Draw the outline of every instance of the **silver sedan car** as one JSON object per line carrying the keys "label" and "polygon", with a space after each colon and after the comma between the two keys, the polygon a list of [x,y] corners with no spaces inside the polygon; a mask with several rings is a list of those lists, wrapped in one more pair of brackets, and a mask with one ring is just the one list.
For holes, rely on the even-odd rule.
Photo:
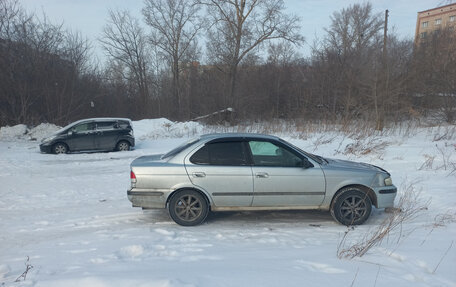
{"label": "silver sedan car", "polygon": [[208,134],[187,142],[165,154],[139,157],[131,163],[131,188],[127,191],[128,197],[134,207],[141,207],[145,209],[162,209],[167,208],[172,219],[180,225],[190,226],[202,223],[210,211],[299,210],[319,209],[329,211],[335,220],[345,225],[355,225],[364,223],[370,215],[373,205],[377,208],[393,207],[397,189],[392,183],[390,174],[383,169],[369,164],[325,158],[308,153],[277,137],[268,135],[234,133],[232,134]]}

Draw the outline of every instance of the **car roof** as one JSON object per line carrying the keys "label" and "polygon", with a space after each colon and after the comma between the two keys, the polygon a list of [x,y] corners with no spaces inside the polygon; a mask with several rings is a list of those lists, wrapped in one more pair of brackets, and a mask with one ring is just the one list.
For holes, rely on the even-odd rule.
{"label": "car roof", "polygon": [[264,139],[279,140],[279,137],[271,135],[255,133],[213,133],[211,134],[205,134],[200,137],[201,140],[224,139],[222,138],[253,138]]}
{"label": "car roof", "polygon": [[96,122],[105,121],[126,121],[131,122],[131,120],[127,118],[117,118],[105,117],[101,117],[99,118],[94,118],[82,119],[75,122],[76,123],[88,121],[98,121]]}
{"label": "car roof", "polygon": [[127,118],[115,118],[105,117],[102,117],[98,118],[91,118],[83,119],[73,122],[66,126],[71,126],[84,122],[94,122],[111,121],[128,121],[131,125],[131,120]]}

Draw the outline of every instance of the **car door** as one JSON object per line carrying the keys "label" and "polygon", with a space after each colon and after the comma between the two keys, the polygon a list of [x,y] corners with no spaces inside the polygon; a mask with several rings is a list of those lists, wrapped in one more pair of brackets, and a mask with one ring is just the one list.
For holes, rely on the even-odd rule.
{"label": "car door", "polygon": [[193,184],[209,193],[217,207],[231,207],[250,206],[253,198],[253,179],[251,166],[249,165],[245,143],[241,141],[227,141],[223,142],[214,142],[206,144],[190,155],[186,159],[186,169],[190,179]]}
{"label": "car door", "polygon": [[71,151],[90,150],[95,150],[94,135],[94,126],[92,122],[86,122],[84,123],[80,123],[73,127],[69,130],[68,135],[66,142],[69,147]]}
{"label": "car door", "polygon": [[288,147],[280,143],[272,141],[256,140],[250,140],[248,143],[251,153],[253,164],[252,170],[254,178],[254,196],[252,206],[317,206],[321,204],[325,195],[325,180],[323,172],[317,163],[312,167],[305,165],[305,160],[308,164],[307,158]]}
{"label": "car door", "polygon": [[113,150],[117,142],[118,135],[120,130],[116,127],[116,122],[112,121],[103,121],[101,122],[95,122],[95,135],[94,140],[96,149],[103,150]]}

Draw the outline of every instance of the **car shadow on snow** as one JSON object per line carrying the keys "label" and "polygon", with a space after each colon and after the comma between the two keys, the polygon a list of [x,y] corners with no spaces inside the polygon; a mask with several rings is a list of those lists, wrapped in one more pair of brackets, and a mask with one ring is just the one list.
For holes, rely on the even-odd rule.
{"label": "car shadow on snow", "polygon": [[[210,212],[207,218],[202,224],[204,226],[210,225],[217,226],[235,225],[244,226],[249,225],[257,227],[261,225],[269,226],[270,224],[301,225],[314,227],[329,226],[334,226],[345,227],[336,222],[332,217],[328,211],[310,210],[288,210],[286,211],[236,211]],[[155,225],[168,225],[179,226],[171,218],[166,209],[158,209],[154,210],[143,210],[142,222]],[[368,226],[381,224],[388,215],[382,210],[373,209],[371,216],[364,225]]]}
{"label": "car shadow on snow", "polygon": [[[275,224],[301,224],[314,226],[331,225],[337,224],[328,212],[312,210],[306,210],[302,211],[296,210],[290,211],[251,211],[233,212],[229,211],[219,212],[210,212],[203,225],[211,224],[220,225],[229,225],[234,224],[247,225],[251,224],[256,226],[261,223],[268,224],[274,223]],[[152,224],[163,225],[175,225],[174,221],[170,217],[167,210],[162,209],[160,210],[143,210],[144,219]]]}
{"label": "car shadow on snow", "polygon": [[323,225],[331,225],[336,224],[330,214],[327,212],[315,210],[293,210],[289,211],[254,211],[232,212],[214,212],[209,214],[206,220],[207,224],[228,224],[232,223],[241,224],[252,224],[256,225],[260,223],[270,224],[271,223],[278,224],[282,223],[291,224],[300,224],[320,226]]}

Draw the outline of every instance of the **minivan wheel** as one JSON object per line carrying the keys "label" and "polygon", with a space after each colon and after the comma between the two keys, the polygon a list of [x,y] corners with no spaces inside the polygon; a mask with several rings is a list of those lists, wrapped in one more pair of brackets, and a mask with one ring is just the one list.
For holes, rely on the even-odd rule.
{"label": "minivan wheel", "polygon": [[363,223],[367,220],[370,215],[372,208],[372,203],[368,195],[364,192],[359,189],[355,188],[347,188],[338,193],[334,199],[330,209],[331,214],[335,220],[342,224],[347,226],[354,225],[359,225]]}
{"label": "minivan wheel", "polygon": [[185,226],[194,226],[200,224],[204,221],[207,216],[209,211],[209,207],[207,202],[203,195],[196,191],[192,190],[181,190],[174,194],[169,202],[168,206],[168,210],[171,217],[177,224]]}
{"label": "minivan wheel", "polygon": [[119,151],[126,151],[130,150],[130,144],[126,141],[120,141],[116,146],[116,150]]}
{"label": "minivan wheel", "polygon": [[53,147],[52,149],[53,153],[58,154],[64,154],[68,152],[68,148],[66,144],[62,143],[56,143]]}

